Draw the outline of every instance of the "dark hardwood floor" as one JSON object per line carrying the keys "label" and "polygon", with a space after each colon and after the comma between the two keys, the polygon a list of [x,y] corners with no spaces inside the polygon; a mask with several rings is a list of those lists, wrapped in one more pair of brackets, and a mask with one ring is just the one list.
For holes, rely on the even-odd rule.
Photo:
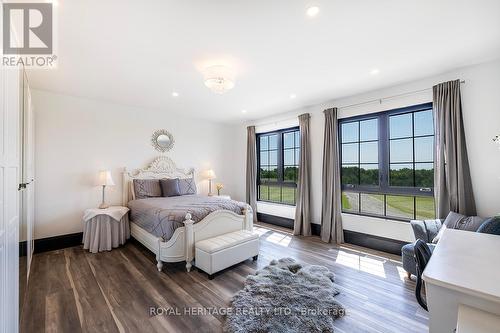
{"label": "dark hardwood floor", "polygon": [[[336,321],[336,332],[427,332],[427,313],[419,307],[414,296],[414,282],[407,279],[399,261],[399,257],[352,246],[337,247],[321,242],[318,237],[294,237],[280,229],[260,224],[255,229],[262,235],[260,255],[257,263],[250,260],[221,272],[210,281],[205,274],[198,271],[186,272],[183,263],[165,265],[162,274],[157,271],[154,255],[137,243],[129,242],[124,246],[110,252],[91,254],[79,247],[75,247],[34,255],[26,302],[21,323],[21,332],[220,332],[224,316],[208,313],[189,316],[183,315],[184,311],[196,311],[200,308],[226,308],[232,296],[242,288],[246,276],[269,263],[273,259],[292,257],[303,263],[324,265],[336,274],[336,283],[341,292],[336,299],[346,307],[346,316]],[[160,307],[164,313],[159,315],[150,315],[151,307]],[[167,313],[168,309],[177,309],[181,314]]]}

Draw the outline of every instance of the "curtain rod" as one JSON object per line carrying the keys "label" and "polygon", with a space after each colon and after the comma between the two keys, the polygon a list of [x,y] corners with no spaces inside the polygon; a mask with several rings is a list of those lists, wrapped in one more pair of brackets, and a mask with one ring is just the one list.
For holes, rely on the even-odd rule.
{"label": "curtain rod", "polygon": [[298,115],[296,116],[290,117],[274,120],[276,121],[272,121],[264,123],[255,123],[254,125],[255,127],[273,125],[277,125],[281,122],[284,122],[292,120],[297,120],[298,122]]}
{"label": "curtain rod", "polygon": [[[371,104],[375,102],[379,102],[381,105],[382,101],[396,98],[415,94],[432,90],[432,86],[431,88],[422,89],[404,93],[399,94],[381,98],[370,100],[363,102],[348,105],[344,106],[338,107],[339,110],[363,105],[367,104]],[[460,82],[461,84],[465,84],[465,80],[461,80]]]}
{"label": "curtain rod", "polygon": [[[381,98],[371,100],[344,106],[338,107],[339,110],[367,104],[371,104],[372,103],[377,102],[381,103],[384,100],[392,99],[409,95],[415,94],[432,90],[432,87],[428,88],[427,88],[409,92],[399,94]],[[269,122],[258,124],[260,123],[256,123],[255,126],[265,126],[275,124],[279,124],[277,123],[290,120],[298,118],[295,116],[293,117],[289,117]],[[461,80],[460,82],[461,84],[465,84],[466,80]]]}

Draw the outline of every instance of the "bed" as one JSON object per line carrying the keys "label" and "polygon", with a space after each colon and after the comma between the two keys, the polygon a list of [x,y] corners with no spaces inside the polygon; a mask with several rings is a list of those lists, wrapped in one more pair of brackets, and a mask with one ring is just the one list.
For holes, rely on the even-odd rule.
{"label": "bed", "polygon": [[194,169],[185,170],[177,167],[173,161],[167,156],[159,156],[148,167],[131,172],[124,170],[123,177],[122,204],[131,208],[130,217],[131,235],[156,255],[158,271],[162,271],[164,262],[178,262],[185,261],[188,273],[193,265],[195,242],[227,233],[240,230],[253,230],[253,212],[251,207],[247,204],[221,198],[202,196],[197,194],[178,197],[136,199],[133,187],[133,179],[154,179],[173,178],[186,179],[194,177]]}

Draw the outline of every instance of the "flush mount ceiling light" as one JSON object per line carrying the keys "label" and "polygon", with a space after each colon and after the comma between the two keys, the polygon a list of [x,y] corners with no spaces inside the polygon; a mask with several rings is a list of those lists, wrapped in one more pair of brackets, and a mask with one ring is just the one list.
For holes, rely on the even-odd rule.
{"label": "flush mount ceiling light", "polygon": [[319,11],[319,7],[315,6],[310,6],[312,7],[308,7],[306,11],[307,16],[312,17],[314,17],[318,15]]}
{"label": "flush mount ceiling light", "polygon": [[221,65],[214,65],[206,68],[204,77],[205,81],[205,85],[209,88],[214,92],[218,94],[223,94],[225,93],[234,87],[234,76],[231,71],[231,69],[225,66]]}
{"label": "flush mount ceiling light", "polygon": [[179,95],[179,93],[174,91],[173,93],[172,91],[172,97],[178,97]]}
{"label": "flush mount ceiling light", "polygon": [[380,70],[377,68],[375,68],[371,70],[370,73],[372,75],[376,75],[380,73]]}
{"label": "flush mount ceiling light", "polygon": [[296,98],[296,94],[293,94],[293,93],[289,95],[290,100],[291,99],[295,99]]}

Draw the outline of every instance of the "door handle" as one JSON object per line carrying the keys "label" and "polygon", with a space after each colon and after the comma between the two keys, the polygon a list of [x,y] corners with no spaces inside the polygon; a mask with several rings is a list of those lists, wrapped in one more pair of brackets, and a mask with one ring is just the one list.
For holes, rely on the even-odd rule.
{"label": "door handle", "polygon": [[27,184],[28,185],[34,180],[32,179],[31,181],[24,183],[20,183],[18,187],[18,191],[19,191],[23,190],[27,188]]}

